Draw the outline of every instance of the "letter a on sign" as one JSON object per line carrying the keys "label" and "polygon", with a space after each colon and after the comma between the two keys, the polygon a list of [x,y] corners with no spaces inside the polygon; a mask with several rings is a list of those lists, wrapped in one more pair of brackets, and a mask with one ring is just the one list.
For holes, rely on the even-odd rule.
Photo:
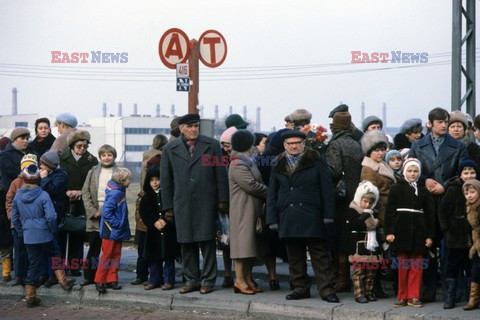
{"label": "letter a on sign", "polygon": [[175,69],[177,63],[183,63],[187,61],[189,56],[189,40],[187,35],[181,30],[177,28],[173,28],[166,31],[162,36],[159,42],[159,46],[158,50],[159,54],[161,60],[164,65],[171,69]]}
{"label": "letter a on sign", "polygon": [[227,45],[225,39],[222,34],[215,30],[207,30],[201,35],[199,39],[200,51],[200,59],[203,64],[209,67],[214,68],[219,66],[225,61],[227,53]]}

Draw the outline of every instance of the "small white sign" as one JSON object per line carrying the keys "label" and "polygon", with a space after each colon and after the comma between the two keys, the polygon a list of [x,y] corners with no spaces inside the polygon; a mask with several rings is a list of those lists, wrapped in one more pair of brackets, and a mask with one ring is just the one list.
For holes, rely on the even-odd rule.
{"label": "small white sign", "polygon": [[189,64],[187,63],[179,63],[177,64],[176,65],[176,70],[177,78],[189,78]]}

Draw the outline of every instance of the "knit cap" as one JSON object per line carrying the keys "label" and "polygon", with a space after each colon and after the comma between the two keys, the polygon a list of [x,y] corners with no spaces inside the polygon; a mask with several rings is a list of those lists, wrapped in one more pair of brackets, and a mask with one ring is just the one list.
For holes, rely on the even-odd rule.
{"label": "knit cap", "polygon": [[248,150],[253,146],[254,142],[254,135],[247,130],[243,129],[236,131],[232,136],[231,141],[231,142],[233,150],[240,152],[244,152]]}
{"label": "knit cap", "polygon": [[[419,171],[419,178],[421,174],[421,164],[419,160],[415,158],[406,158],[404,162],[402,168],[402,172],[404,177],[406,178],[406,172],[409,167],[412,166],[412,165],[417,167]],[[411,182],[415,182],[413,181],[408,181]],[[417,179],[418,181],[418,178]]]}
{"label": "knit cap", "polygon": [[33,165],[37,165],[38,164],[37,160],[37,156],[34,154],[27,154],[22,158],[21,163],[21,167],[20,165],[21,170],[23,170],[30,165],[35,164]]}
{"label": "knit cap", "polygon": [[400,152],[400,151],[393,149],[391,150],[387,153],[385,159],[385,161],[388,165],[390,158],[394,155],[398,155],[401,159],[402,161],[403,159],[403,158]]}
{"label": "knit cap", "polygon": [[50,169],[53,170],[57,169],[58,166],[60,162],[59,156],[57,152],[52,150],[50,150],[42,155],[40,159],[40,163],[44,164],[46,166]]}
{"label": "knit cap", "polygon": [[224,131],[220,137],[220,143],[231,143],[231,140],[234,133],[237,132],[237,128],[233,126]]}
{"label": "knit cap", "polygon": [[31,164],[28,166],[24,168],[22,172],[22,176],[24,183],[29,184],[38,184],[40,181],[40,172],[37,165],[35,164]]}
{"label": "knit cap", "polygon": [[461,161],[458,166],[458,170],[457,172],[458,176],[460,176],[464,168],[469,167],[474,169],[477,174],[478,170],[478,167],[476,162],[470,159],[466,159],[462,161]]}

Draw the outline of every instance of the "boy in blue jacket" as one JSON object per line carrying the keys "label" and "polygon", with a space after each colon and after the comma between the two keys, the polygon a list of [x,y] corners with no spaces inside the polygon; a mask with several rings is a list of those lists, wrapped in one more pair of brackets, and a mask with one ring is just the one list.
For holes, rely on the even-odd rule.
{"label": "boy in blue jacket", "polygon": [[[46,252],[49,257],[55,257],[60,259],[61,255],[60,251],[54,246],[54,234],[58,231],[57,220],[57,216],[52,202],[48,194],[39,187],[40,177],[40,172],[35,164],[31,164],[22,171],[22,177],[24,184],[18,191],[15,196],[12,203],[11,220],[19,237],[22,237],[27,250],[29,263],[25,285],[27,307],[34,307],[40,304],[40,299],[36,298],[36,287],[39,276],[42,251]],[[66,278],[64,270],[55,270],[55,274],[61,286],[66,290],[72,289],[74,281]]]}
{"label": "boy in blue jacket", "polygon": [[100,293],[106,293],[106,287],[114,289],[120,291],[121,287],[118,283],[118,267],[120,262],[122,245],[122,241],[130,239],[131,235],[129,226],[128,215],[128,210],[126,200],[125,189],[129,186],[131,174],[130,169],[119,167],[114,170],[111,180],[107,184],[106,194],[100,222],[100,236],[102,239],[102,252],[95,277],[96,290]]}

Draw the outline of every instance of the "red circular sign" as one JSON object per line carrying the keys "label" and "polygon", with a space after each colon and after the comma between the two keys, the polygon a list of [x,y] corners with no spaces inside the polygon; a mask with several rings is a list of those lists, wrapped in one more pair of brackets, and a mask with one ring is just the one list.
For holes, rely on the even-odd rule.
{"label": "red circular sign", "polygon": [[188,60],[189,56],[189,41],[188,37],[185,32],[177,28],[171,28],[164,33],[160,39],[158,47],[158,52],[161,60],[164,65],[171,69],[176,69],[176,63],[184,63]]}
{"label": "red circular sign", "polygon": [[225,61],[227,54],[227,45],[225,39],[222,34],[215,30],[207,30],[201,35],[199,39],[200,53],[200,59],[203,64],[209,67],[214,68],[219,66]]}

